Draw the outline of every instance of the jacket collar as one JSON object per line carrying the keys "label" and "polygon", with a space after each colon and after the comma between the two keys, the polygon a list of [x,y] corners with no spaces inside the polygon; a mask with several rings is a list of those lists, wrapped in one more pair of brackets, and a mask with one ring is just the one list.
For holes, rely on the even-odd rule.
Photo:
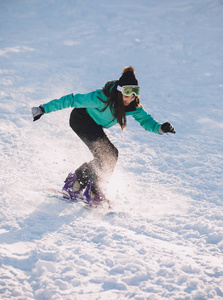
{"label": "jacket collar", "polygon": [[125,112],[127,112],[136,111],[137,103],[135,99],[134,101],[133,101],[127,106],[125,106]]}

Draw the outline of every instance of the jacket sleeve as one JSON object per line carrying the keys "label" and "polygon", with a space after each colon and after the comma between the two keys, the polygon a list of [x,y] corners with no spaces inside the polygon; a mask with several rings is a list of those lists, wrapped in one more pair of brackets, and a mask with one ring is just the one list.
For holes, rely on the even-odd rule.
{"label": "jacket sleeve", "polygon": [[98,97],[104,98],[102,90],[96,90],[96,91],[85,94],[70,94],[62,97],[58,99],[51,100],[51,101],[43,105],[44,107],[45,113],[49,113],[55,111],[64,109],[69,107],[82,108],[103,108],[103,102],[98,99]]}
{"label": "jacket sleeve", "polygon": [[141,107],[137,107],[135,112],[133,114],[133,118],[134,116],[135,120],[139,122],[140,124],[145,130],[159,134],[160,134],[158,130],[161,125],[162,124],[158,122],[149,114]]}

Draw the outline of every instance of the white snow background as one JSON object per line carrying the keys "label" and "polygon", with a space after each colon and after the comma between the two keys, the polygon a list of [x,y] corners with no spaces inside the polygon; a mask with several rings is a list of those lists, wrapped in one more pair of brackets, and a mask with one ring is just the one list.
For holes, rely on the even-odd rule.
{"label": "white snow background", "polygon": [[[1,165],[0,294],[0,299],[223,299],[223,199],[222,160],[223,102],[223,0],[137,0],[103,0],[20,0],[16,1],[0,0],[0,131]],[[127,129],[122,133],[118,125],[105,131],[119,150],[119,162],[110,183],[108,193],[113,203],[113,209],[86,210],[81,203],[70,204],[48,196],[44,190],[48,188],[61,188],[66,175],[91,158],[89,151],[69,127],[70,108],[46,115],[36,122],[32,121],[31,108],[70,93],[84,93],[102,87],[106,81],[120,78],[122,69],[127,65],[134,65],[141,88],[141,101],[147,111],[160,122],[170,121],[176,129],[176,135],[162,136],[147,132],[129,116]]]}

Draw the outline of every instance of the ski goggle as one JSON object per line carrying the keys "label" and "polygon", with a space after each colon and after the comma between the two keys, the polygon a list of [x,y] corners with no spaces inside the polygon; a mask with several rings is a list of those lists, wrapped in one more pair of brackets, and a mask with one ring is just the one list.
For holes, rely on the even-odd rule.
{"label": "ski goggle", "polygon": [[122,87],[118,85],[117,88],[118,92],[119,90],[123,95],[128,96],[132,95],[133,93],[135,96],[139,96],[140,94],[140,88],[139,86],[127,85]]}

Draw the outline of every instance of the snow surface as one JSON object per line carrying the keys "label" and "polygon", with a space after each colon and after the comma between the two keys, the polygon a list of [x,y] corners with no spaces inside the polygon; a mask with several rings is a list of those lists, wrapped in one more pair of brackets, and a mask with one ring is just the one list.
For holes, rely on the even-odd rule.
{"label": "snow surface", "polygon": [[[223,299],[223,214],[222,210],[223,192],[222,170],[223,90],[223,0],[137,0],[103,0],[22,0],[14,1],[0,0],[0,7],[0,126],[1,170],[0,289],[0,299]],[[130,116],[125,133],[117,126],[105,131],[120,151],[119,161],[109,187],[109,196],[115,204],[111,212],[105,209],[88,211],[80,204],[72,205],[46,195],[44,190],[48,188],[60,188],[67,174],[91,157],[88,150],[67,125],[71,108],[47,115],[32,123],[31,108],[67,94],[91,91],[104,85],[107,80],[117,79],[126,65],[134,65],[142,89],[141,98],[144,107],[160,122],[170,121],[176,127],[177,135],[161,136],[146,132]]]}

